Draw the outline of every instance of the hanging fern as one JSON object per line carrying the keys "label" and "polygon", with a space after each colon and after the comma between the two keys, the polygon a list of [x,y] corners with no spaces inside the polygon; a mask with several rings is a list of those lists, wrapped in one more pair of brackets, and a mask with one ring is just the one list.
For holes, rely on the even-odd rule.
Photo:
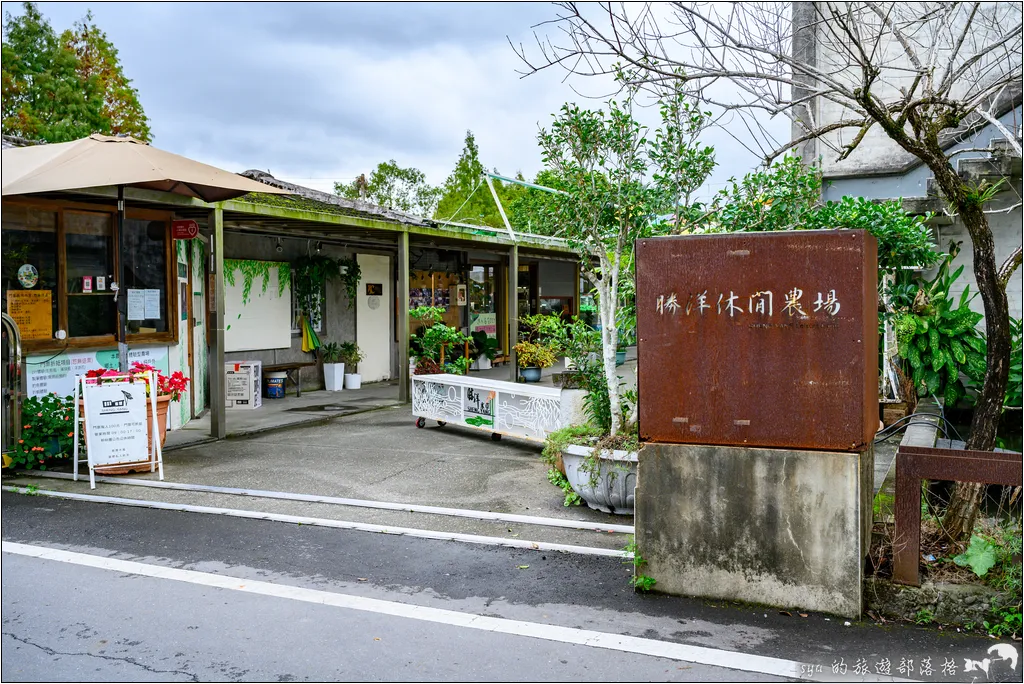
{"label": "hanging fern", "polygon": [[349,309],[354,305],[358,292],[358,287],[361,280],[361,269],[355,256],[348,258],[343,257],[338,260],[343,270],[342,276],[349,299]]}
{"label": "hanging fern", "polygon": [[235,287],[235,270],[240,271],[243,276],[243,290],[242,295],[243,305],[247,305],[250,300],[252,285],[256,277],[262,277],[262,287],[260,295],[266,294],[269,285],[270,273],[272,269],[277,269],[278,297],[282,297],[287,286],[287,279],[282,276],[288,264],[267,261],[224,259],[224,280],[230,286]]}
{"label": "hanging fern", "polygon": [[327,281],[343,277],[341,270],[343,260],[320,255],[312,255],[299,258],[294,264],[295,276],[295,292],[299,306],[307,315],[316,307],[318,299],[324,291]]}

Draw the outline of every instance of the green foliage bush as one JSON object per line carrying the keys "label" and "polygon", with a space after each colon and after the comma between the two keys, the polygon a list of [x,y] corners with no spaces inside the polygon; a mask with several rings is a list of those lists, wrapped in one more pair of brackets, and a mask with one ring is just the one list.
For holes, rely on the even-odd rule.
{"label": "green foliage bush", "polygon": [[962,266],[950,275],[949,268],[959,249],[958,244],[954,242],[945,256],[937,274],[932,280],[918,287],[910,306],[897,312],[894,324],[900,358],[909,366],[908,373],[920,397],[931,395],[942,396],[947,407],[952,407],[966,395],[966,389],[960,377],[961,372],[974,382],[981,383],[986,367],[984,338],[975,327],[983,316],[971,310],[969,288],[965,288],[959,302],[955,302],[950,295],[950,290],[963,271]]}
{"label": "green foliage bush", "polygon": [[74,397],[70,395],[62,398],[53,393],[37,397],[27,397],[22,404],[22,427],[21,436],[11,456],[11,468],[17,468],[45,470],[57,462],[69,460],[73,456],[74,440]]}

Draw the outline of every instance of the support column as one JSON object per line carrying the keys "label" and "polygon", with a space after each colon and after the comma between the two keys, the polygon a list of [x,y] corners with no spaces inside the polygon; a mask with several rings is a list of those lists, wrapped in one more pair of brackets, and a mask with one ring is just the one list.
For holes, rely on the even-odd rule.
{"label": "support column", "polygon": [[509,328],[507,357],[509,361],[510,371],[510,381],[515,382],[518,378],[517,356],[514,348],[518,341],[518,245],[513,245],[509,253],[508,272],[508,324]]}
{"label": "support column", "polygon": [[225,330],[224,315],[224,245],[223,210],[218,206],[209,213],[209,227],[211,234],[211,266],[213,278],[212,296],[215,310],[209,313],[208,324],[212,326],[213,334],[209,355],[210,403],[210,436],[221,440],[226,437],[226,394],[224,364]]}
{"label": "support column", "polygon": [[407,231],[399,233],[397,254],[398,264],[397,303],[398,310],[397,315],[399,366],[399,401],[403,403],[410,403],[410,381],[408,360],[410,355],[409,324],[409,292],[410,274],[409,251],[409,235]]}
{"label": "support column", "polygon": [[575,316],[579,316],[580,313],[581,299],[582,294],[580,286],[581,274],[579,261],[574,264],[574,311],[571,313]]}

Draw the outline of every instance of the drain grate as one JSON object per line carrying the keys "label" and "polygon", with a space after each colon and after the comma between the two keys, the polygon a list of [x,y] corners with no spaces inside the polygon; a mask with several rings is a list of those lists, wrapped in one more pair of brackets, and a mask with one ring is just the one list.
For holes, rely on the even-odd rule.
{"label": "drain grate", "polygon": [[359,410],[364,407],[359,406],[336,404],[325,404],[323,405],[316,405],[301,407],[290,408],[284,410],[290,412],[339,412]]}

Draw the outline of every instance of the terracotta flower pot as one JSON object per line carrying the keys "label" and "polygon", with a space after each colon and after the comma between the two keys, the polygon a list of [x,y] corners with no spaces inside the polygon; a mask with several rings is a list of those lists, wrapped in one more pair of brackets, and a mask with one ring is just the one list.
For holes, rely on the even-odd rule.
{"label": "terracotta flower pot", "polygon": [[[162,449],[166,439],[168,410],[171,399],[171,394],[157,395],[156,404],[157,428],[159,434],[160,444]],[[108,466],[100,466],[95,469],[96,473],[106,475],[122,475],[134,472],[149,472],[150,466],[149,459],[141,462]],[[147,428],[148,436],[147,445],[148,453],[152,453],[152,424],[153,410],[150,402],[147,397]],[[80,409],[84,411],[84,406],[80,399]]]}

